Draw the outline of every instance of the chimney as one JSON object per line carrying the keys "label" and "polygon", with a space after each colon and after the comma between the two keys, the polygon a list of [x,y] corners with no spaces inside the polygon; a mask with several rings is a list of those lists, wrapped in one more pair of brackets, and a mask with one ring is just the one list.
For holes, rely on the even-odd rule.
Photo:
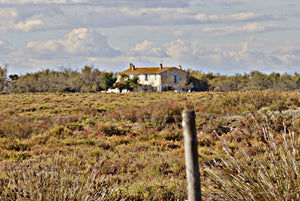
{"label": "chimney", "polygon": [[162,69],[163,68],[163,64],[161,63],[160,62],[160,67],[158,68]]}
{"label": "chimney", "polygon": [[181,70],[182,70],[182,66],[180,65],[178,65],[178,69]]}
{"label": "chimney", "polygon": [[129,66],[131,70],[135,70],[135,67],[132,62],[131,64],[130,62]]}

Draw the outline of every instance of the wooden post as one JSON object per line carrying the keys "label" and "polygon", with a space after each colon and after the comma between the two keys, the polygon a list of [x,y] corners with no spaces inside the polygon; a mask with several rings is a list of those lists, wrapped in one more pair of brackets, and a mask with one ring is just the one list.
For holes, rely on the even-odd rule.
{"label": "wooden post", "polygon": [[184,110],[182,114],[183,122],[182,121],[183,128],[184,142],[185,156],[186,170],[187,174],[188,190],[188,201],[201,201],[201,194],[200,177],[199,168],[198,157],[197,142],[196,131],[195,118],[195,114],[194,110]]}

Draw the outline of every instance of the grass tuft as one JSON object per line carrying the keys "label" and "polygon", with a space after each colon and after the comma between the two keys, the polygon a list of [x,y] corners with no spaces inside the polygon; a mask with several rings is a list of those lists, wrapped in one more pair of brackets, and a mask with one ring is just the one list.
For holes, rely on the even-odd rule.
{"label": "grass tuft", "polygon": [[[246,148],[240,148],[237,155],[229,146],[229,143],[222,139],[217,135],[223,146],[222,154],[219,153],[213,162],[205,165],[204,173],[206,181],[204,184],[204,197],[208,200],[244,200],[248,201],[263,200],[300,200],[300,194],[299,190],[300,184],[300,180],[299,176],[300,172],[299,150],[300,146],[300,135],[293,132],[288,132],[285,130],[281,133],[276,133],[266,122],[265,125],[261,125],[260,129],[255,131],[264,138],[264,149],[263,153],[257,152],[253,155],[248,155]],[[280,142],[278,139],[282,139]]]}

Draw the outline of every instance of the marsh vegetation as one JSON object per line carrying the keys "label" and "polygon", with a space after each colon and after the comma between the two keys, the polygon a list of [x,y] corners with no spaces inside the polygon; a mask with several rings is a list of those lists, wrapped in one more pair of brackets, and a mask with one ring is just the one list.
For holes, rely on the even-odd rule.
{"label": "marsh vegetation", "polygon": [[0,200],[144,200],[182,200],[187,199],[181,112],[185,109],[195,109],[196,115],[197,135],[203,199],[208,200],[234,199],[239,200],[271,200],[275,197],[285,200],[299,200],[299,177],[300,91],[289,92],[273,90],[260,91],[238,92],[164,93],[139,93],[117,94],[93,93],[32,93],[0,95]]}

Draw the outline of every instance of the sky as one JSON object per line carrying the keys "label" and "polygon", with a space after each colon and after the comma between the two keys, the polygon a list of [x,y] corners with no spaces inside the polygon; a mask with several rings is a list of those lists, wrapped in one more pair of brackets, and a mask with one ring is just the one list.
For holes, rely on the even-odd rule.
{"label": "sky", "polygon": [[300,72],[300,0],[176,0],[14,0],[0,0],[0,66],[8,65],[8,74],[24,74],[49,69],[56,70],[63,67],[79,70],[85,65],[92,66],[102,71],[119,72],[128,68],[130,62],[137,67],[157,66],[161,63],[165,66],[176,66],[180,65],[185,69],[197,70],[205,73],[209,72],[232,75],[238,73],[248,73],[255,70],[268,74],[272,72],[287,73],[291,74]]}

